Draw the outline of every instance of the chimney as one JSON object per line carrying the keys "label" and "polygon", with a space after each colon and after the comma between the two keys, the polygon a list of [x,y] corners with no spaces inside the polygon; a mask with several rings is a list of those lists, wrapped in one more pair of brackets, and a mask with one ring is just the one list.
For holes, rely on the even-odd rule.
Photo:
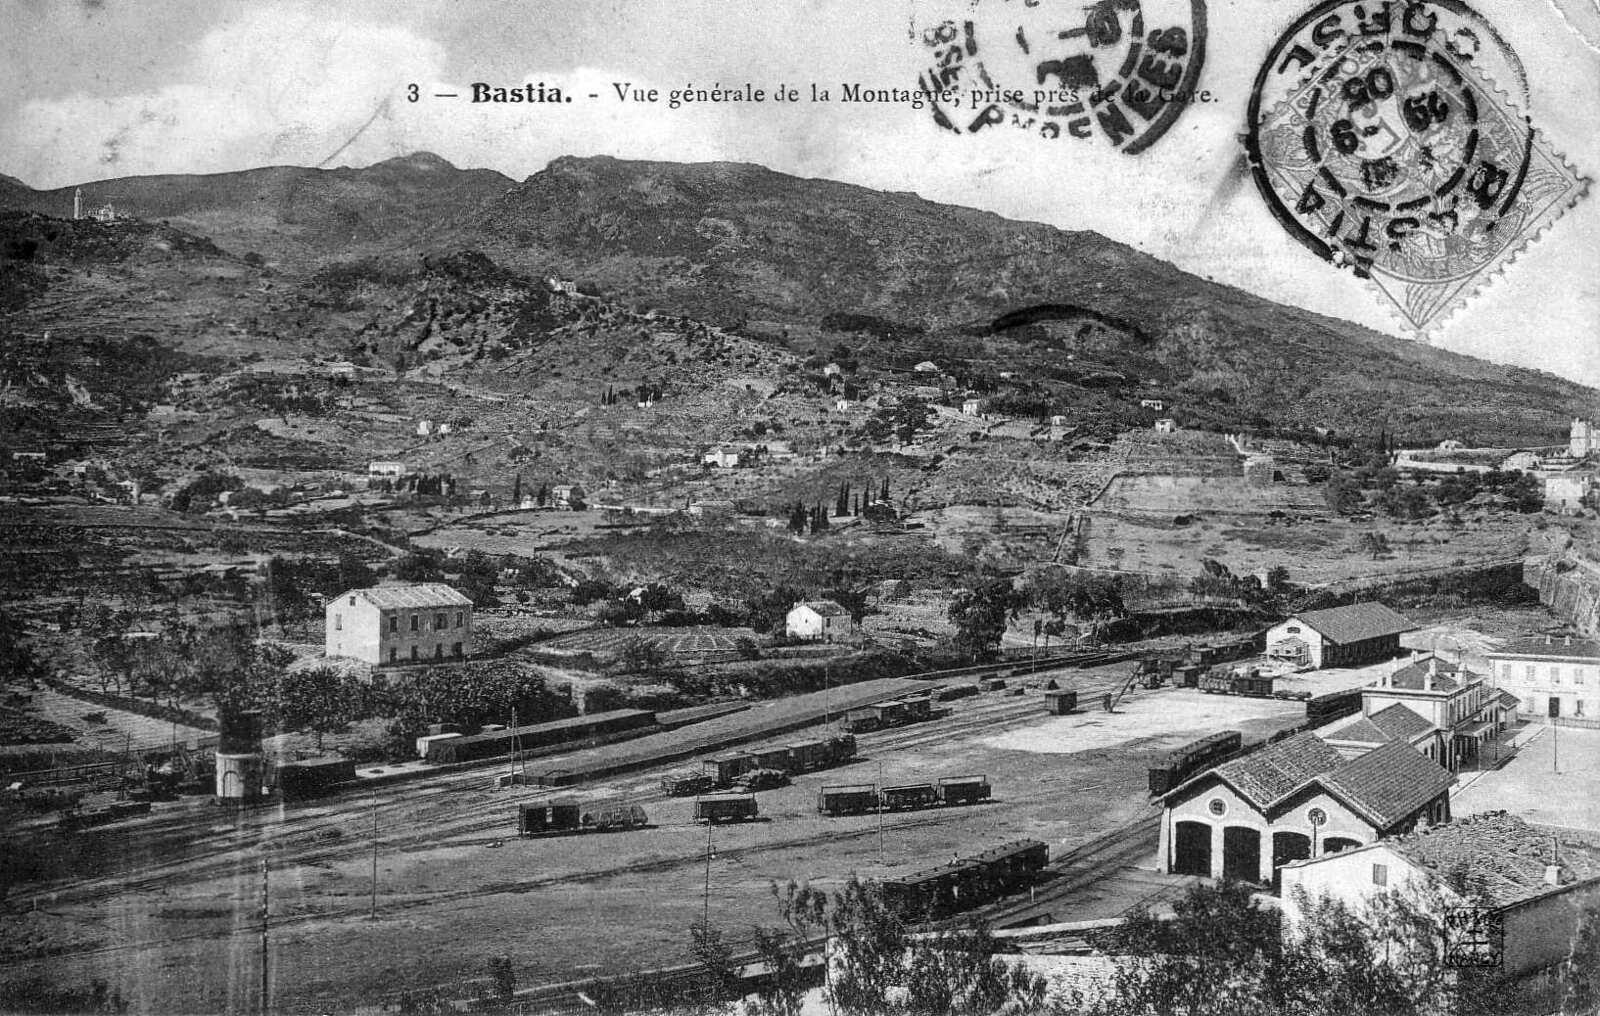
{"label": "chimney", "polygon": [[1544,880],[1545,885],[1554,887],[1562,885],[1562,870],[1560,864],[1549,864],[1545,866]]}
{"label": "chimney", "polygon": [[1564,644],[1565,646],[1570,647],[1571,645],[1571,638],[1570,634],[1565,637]]}
{"label": "chimney", "polygon": [[1430,693],[1433,689],[1433,680],[1437,672],[1437,656],[1430,659],[1429,665],[1424,674],[1422,690]]}

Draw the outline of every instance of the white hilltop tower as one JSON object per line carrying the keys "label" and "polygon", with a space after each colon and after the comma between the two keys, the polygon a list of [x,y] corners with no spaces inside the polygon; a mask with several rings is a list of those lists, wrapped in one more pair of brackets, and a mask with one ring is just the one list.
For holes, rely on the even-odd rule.
{"label": "white hilltop tower", "polygon": [[74,199],[73,219],[82,219],[82,187],[75,188]]}

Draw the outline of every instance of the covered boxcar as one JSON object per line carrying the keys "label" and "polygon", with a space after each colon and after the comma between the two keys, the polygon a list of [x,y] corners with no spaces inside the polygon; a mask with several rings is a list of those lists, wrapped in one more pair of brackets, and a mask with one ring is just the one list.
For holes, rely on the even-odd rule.
{"label": "covered boxcar", "polygon": [[739,752],[707,759],[702,762],[703,772],[712,779],[715,786],[724,787],[731,785],[739,776],[759,768],[757,757],[749,753]]}
{"label": "covered boxcar", "polygon": [[919,722],[932,718],[932,697],[930,692],[922,692],[915,695],[908,696],[900,700],[905,707],[904,722]]}
{"label": "covered boxcar", "polygon": [[642,827],[647,824],[647,815],[640,806],[628,804],[609,804],[584,809],[580,821],[581,827],[586,831],[595,831],[599,832],[628,830]]}
{"label": "covered boxcar", "polygon": [[1249,667],[1236,672],[1232,679],[1234,694],[1256,697],[1272,697],[1274,690],[1274,676],[1262,672],[1259,668]]}
{"label": "covered boxcar", "polygon": [[758,811],[757,800],[753,794],[715,794],[696,797],[694,804],[694,820],[700,823],[748,821],[757,817]]}
{"label": "covered boxcar", "polygon": [[938,800],[938,794],[934,784],[924,784],[889,786],[883,788],[880,793],[883,807],[887,810],[912,810],[933,806]]}
{"label": "covered boxcar", "polygon": [[786,746],[758,749],[752,752],[756,760],[756,768],[761,769],[781,770],[787,772],[791,771],[793,764],[790,749]]}
{"label": "covered boxcar", "polygon": [[790,753],[792,772],[807,772],[830,765],[829,749],[826,740],[809,740],[789,744],[787,748]]}
{"label": "covered boxcar", "polygon": [[355,765],[352,760],[337,758],[320,758],[280,764],[276,769],[275,780],[280,793],[285,801],[299,800],[323,795],[334,791],[339,785],[356,780]]}
{"label": "covered boxcar", "polygon": [[1218,764],[1238,752],[1242,743],[1242,732],[1235,730],[1228,730],[1207,736],[1174,750],[1160,763],[1149,768],[1149,790],[1152,795],[1164,794],[1199,772]]}
{"label": "covered boxcar", "polygon": [[1077,692],[1073,690],[1059,690],[1047,690],[1044,695],[1047,712],[1056,715],[1065,715],[1077,710]]}
{"label": "covered boxcar", "polygon": [[939,803],[949,806],[973,804],[989,799],[991,795],[991,787],[984,775],[939,778],[936,788]]}
{"label": "covered boxcar", "polygon": [[823,786],[819,792],[818,801],[818,813],[833,816],[862,814],[877,810],[880,803],[876,787],[870,784],[846,785]]}
{"label": "covered boxcar", "polygon": [[1310,699],[1306,702],[1306,719],[1311,727],[1321,726],[1359,711],[1361,707],[1362,693],[1360,687],[1351,690],[1327,693]]}
{"label": "covered boxcar", "polygon": [[518,831],[520,836],[529,837],[581,831],[582,823],[582,806],[572,798],[538,802],[525,802],[519,805]]}

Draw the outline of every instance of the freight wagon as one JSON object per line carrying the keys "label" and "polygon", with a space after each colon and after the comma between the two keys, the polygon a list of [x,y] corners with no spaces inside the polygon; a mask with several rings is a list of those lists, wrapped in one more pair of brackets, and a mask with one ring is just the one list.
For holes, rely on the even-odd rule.
{"label": "freight wagon", "polygon": [[1309,726],[1313,728],[1321,726],[1359,711],[1361,707],[1362,693],[1360,687],[1346,691],[1333,692],[1311,698],[1306,703],[1306,718]]}
{"label": "freight wagon", "polygon": [[1046,711],[1055,715],[1068,715],[1077,709],[1077,692],[1073,690],[1051,690],[1045,692]]}
{"label": "freight wagon", "polygon": [[701,794],[711,790],[714,786],[712,778],[703,773],[681,772],[669,773],[662,778],[661,784],[663,792],[670,796],[691,796]]}
{"label": "freight wagon", "polygon": [[548,722],[430,742],[427,747],[427,761],[443,764],[469,762],[509,755],[516,751],[526,751],[636,732],[642,735],[655,727],[654,711],[622,709]]}
{"label": "freight wagon", "polygon": [[754,794],[714,794],[697,797],[694,803],[694,820],[700,823],[747,821],[755,819],[758,814],[758,806]]}
{"label": "freight wagon", "polygon": [[518,808],[518,834],[524,838],[575,834],[580,833],[621,831],[644,827],[647,823],[647,815],[638,805],[597,805],[586,807],[571,799],[558,799],[552,801],[523,803]]}
{"label": "freight wagon", "polygon": [[1164,794],[1199,772],[1212,767],[1237,753],[1242,745],[1242,733],[1236,730],[1228,730],[1207,736],[1174,750],[1158,765],[1151,766],[1148,771],[1149,789],[1152,795]]}
{"label": "freight wagon", "polygon": [[1198,679],[1198,688],[1208,693],[1230,694],[1255,697],[1273,697],[1275,675],[1267,674],[1256,667],[1247,667],[1224,673],[1214,671]]}
{"label": "freight wagon", "polygon": [[890,700],[852,709],[846,712],[842,728],[851,733],[868,732],[926,720],[932,717],[932,691],[918,693],[903,699]]}
{"label": "freight wagon", "polygon": [[275,773],[275,782],[280,794],[285,801],[301,800],[330,793],[343,784],[356,780],[355,765],[350,759],[311,759],[277,765]]}
{"label": "freight wagon", "polygon": [[877,810],[879,801],[876,785],[845,785],[825,786],[819,791],[818,810],[820,814],[831,816],[863,814]]}
{"label": "freight wagon", "polygon": [[761,767],[756,755],[740,752],[704,760],[702,766],[704,773],[711,778],[714,786],[725,787],[730,785],[741,775]]}
{"label": "freight wagon", "polygon": [[1048,846],[1040,841],[1029,840],[1009,843],[940,867],[885,880],[880,883],[885,905],[906,920],[934,919],[988,903],[1028,887],[1048,862]]}
{"label": "freight wagon", "polygon": [[991,799],[991,786],[983,775],[941,778],[935,783],[893,786],[880,788],[873,784],[824,786],[819,793],[818,812],[830,816],[862,814],[879,810],[894,811],[968,805]]}

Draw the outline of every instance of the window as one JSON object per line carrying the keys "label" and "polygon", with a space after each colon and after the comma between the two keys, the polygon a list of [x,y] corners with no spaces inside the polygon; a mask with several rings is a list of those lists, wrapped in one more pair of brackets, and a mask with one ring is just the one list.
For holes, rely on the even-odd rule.
{"label": "window", "polygon": [[342,630],[342,613],[335,612],[335,631]]}
{"label": "window", "polygon": [[1387,887],[1387,866],[1383,864],[1372,864],[1372,881],[1375,886],[1383,887]]}
{"label": "window", "polygon": [[443,647],[442,643],[436,643],[435,652],[435,659],[443,659]]}
{"label": "window", "polygon": [[397,649],[392,646],[389,650],[388,660],[391,664],[397,661]]}
{"label": "window", "polygon": [[398,615],[391,615],[388,619],[388,627],[390,632],[393,633],[398,631]]}
{"label": "window", "polygon": [[348,599],[348,605],[354,606],[356,602],[356,597],[352,595]]}
{"label": "window", "polygon": [[452,655],[456,657],[461,657],[463,654],[463,643],[458,641],[453,643],[452,650]]}
{"label": "window", "polygon": [[413,633],[419,630],[419,615],[413,613],[410,617],[410,629]]}
{"label": "window", "polygon": [[418,648],[415,644],[410,647],[410,657],[413,661],[418,659]]}
{"label": "window", "polygon": [[1551,686],[1560,686],[1560,668],[1556,666],[1552,666],[1550,669]]}
{"label": "window", "polygon": [[1525,678],[1529,685],[1533,684],[1535,680],[1535,667],[1531,664],[1525,666]]}
{"label": "window", "polygon": [[436,613],[434,619],[434,626],[435,630],[443,630],[446,626],[446,615],[442,613]]}
{"label": "window", "polygon": [[1225,815],[1227,811],[1227,807],[1226,802],[1219,798],[1213,798],[1208,804],[1208,809],[1212,815],[1219,816]]}
{"label": "window", "polygon": [[1584,684],[1583,668],[1574,666],[1572,675],[1574,684],[1579,685]]}
{"label": "window", "polygon": [[455,620],[455,627],[460,628],[463,624],[464,612],[457,610]]}
{"label": "window", "polygon": [[1512,680],[1513,674],[1513,669],[1512,664],[1508,663],[1502,663],[1501,674],[1502,679],[1508,681]]}
{"label": "window", "polygon": [[1580,717],[1585,715],[1583,700],[1579,699],[1574,701],[1574,715]]}

